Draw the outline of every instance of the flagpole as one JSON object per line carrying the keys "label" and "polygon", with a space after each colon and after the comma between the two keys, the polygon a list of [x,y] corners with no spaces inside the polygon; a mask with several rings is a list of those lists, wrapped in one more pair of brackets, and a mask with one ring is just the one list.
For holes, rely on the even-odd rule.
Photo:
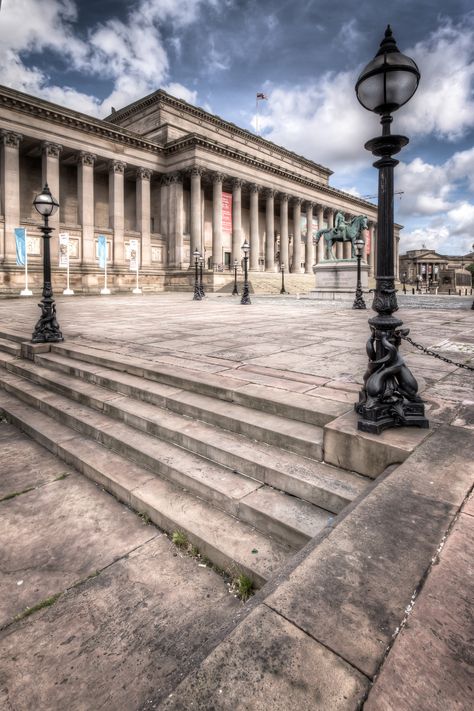
{"label": "flagpole", "polygon": [[258,137],[259,133],[259,115],[258,111],[259,107],[259,103],[258,94],[256,97],[256,134]]}
{"label": "flagpole", "polygon": [[27,232],[25,228],[25,287],[20,293],[21,296],[32,296],[33,292],[28,288],[28,268],[27,245]]}

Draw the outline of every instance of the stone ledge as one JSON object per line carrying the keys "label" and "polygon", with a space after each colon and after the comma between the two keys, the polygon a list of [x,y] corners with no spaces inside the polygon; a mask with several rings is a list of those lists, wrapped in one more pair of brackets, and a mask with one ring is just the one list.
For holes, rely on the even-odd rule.
{"label": "stone ledge", "polygon": [[432,435],[432,430],[413,427],[396,428],[385,431],[379,435],[364,432],[357,430],[357,415],[353,410],[335,419],[324,427],[324,461],[330,464],[374,478],[381,474],[389,465],[402,463],[423,442]]}

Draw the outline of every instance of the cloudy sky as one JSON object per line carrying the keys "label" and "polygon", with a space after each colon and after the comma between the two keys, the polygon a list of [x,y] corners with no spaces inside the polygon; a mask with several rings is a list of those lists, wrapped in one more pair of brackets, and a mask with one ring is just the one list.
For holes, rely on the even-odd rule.
{"label": "cloudy sky", "polygon": [[374,56],[387,24],[391,24],[400,49],[417,60],[422,76],[419,90],[410,103],[394,115],[393,131],[409,135],[411,144],[401,153],[396,182],[396,219],[403,224],[402,250],[427,246],[447,254],[466,253],[474,242],[474,14],[471,0],[391,0],[386,10],[378,0],[147,0],[0,0],[0,83],[100,117],[160,87],[250,130],[255,130],[255,93],[264,91],[269,101],[260,102],[259,128],[263,136],[334,170],[331,185],[365,197],[377,193],[376,170],[371,167],[372,156],[362,148],[365,141],[379,133],[377,119],[358,104],[353,87],[361,68]]}

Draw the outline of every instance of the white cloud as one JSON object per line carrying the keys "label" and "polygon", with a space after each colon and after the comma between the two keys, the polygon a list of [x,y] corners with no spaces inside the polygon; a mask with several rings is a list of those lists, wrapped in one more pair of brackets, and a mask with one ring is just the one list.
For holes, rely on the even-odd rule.
{"label": "white cloud", "polygon": [[164,91],[165,91],[175,97],[183,100],[191,104],[196,105],[198,99],[197,95],[197,91],[191,90],[179,83],[173,82],[162,87]]}
{"label": "white cloud", "polygon": [[461,24],[457,25],[447,20],[427,39],[404,52],[415,59],[420,69],[421,77],[419,88],[409,105],[409,109],[402,109],[398,126],[410,136],[434,134],[439,137],[455,140],[463,136],[469,128],[474,127],[474,102],[471,88],[474,78],[474,14],[466,16]]}
{"label": "white cloud", "polygon": [[421,158],[416,158],[410,164],[400,163],[396,172],[397,189],[403,191],[403,198],[400,204],[400,214],[402,218],[409,216],[414,217],[418,216],[433,215],[443,210],[448,210],[453,204],[449,198],[455,186],[450,182],[447,165],[437,166],[424,162]]}
{"label": "white cloud", "polygon": [[[104,115],[109,113],[112,105],[118,108],[155,90],[168,79],[169,61],[160,33],[161,24],[171,22],[175,32],[196,20],[201,6],[205,3],[215,5],[216,0],[149,0],[138,0],[125,21],[114,18],[89,29],[87,37],[80,38],[73,35],[77,18],[77,4],[72,0],[8,0],[2,5],[0,28],[0,61],[2,68],[2,82],[7,85],[94,115]],[[31,52],[40,52],[46,49],[56,51],[76,70],[110,80],[114,86],[110,95],[101,101],[96,97],[82,93],[70,87],[54,86],[44,70],[25,65],[22,57]],[[197,94],[175,84],[169,84],[184,97],[194,101]]]}

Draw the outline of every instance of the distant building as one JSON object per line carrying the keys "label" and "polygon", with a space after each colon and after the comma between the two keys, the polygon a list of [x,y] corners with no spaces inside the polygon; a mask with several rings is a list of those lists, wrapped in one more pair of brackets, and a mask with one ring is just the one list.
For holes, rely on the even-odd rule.
{"label": "distant building", "polygon": [[432,250],[424,249],[406,251],[406,255],[401,255],[399,261],[399,272],[401,281],[413,285],[419,284],[425,287],[438,288],[442,293],[462,287],[471,287],[471,274],[466,268],[469,264],[474,263],[474,251],[462,256],[441,255]]}
{"label": "distant building", "polygon": [[[347,219],[363,213],[370,219],[365,252],[372,277],[375,263],[377,207],[372,203],[329,186],[330,170],[269,141],[160,90],[100,120],[4,87],[0,87],[0,133],[2,140],[0,223],[0,293],[17,292],[23,285],[22,268],[16,265],[14,228],[27,228],[31,280],[37,288],[41,283],[41,221],[31,202],[47,181],[54,196],[60,200],[60,212],[50,220],[54,230],[52,242],[53,282],[63,286],[65,272],[58,267],[58,231],[69,234],[72,288],[78,291],[98,291],[102,278],[97,259],[98,235],[105,235],[108,246],[108,278],[113,289],[129,289],[135,279],[130,270],[130,240],[138,240],[141,282],[145,289],[181,288],[189,282],[194,250],[198,250],[205,256],[206,278],[211,288],[217,288],[235,259],[241,262],[243,239],[250,241],[249,271],[277,272],[282,261],[291,272],[312,275],[312,266],[322,258],[323,241],[316,251],[312,237],[317,229],[333,225],[335,212],[342,211]],[[348,257],[350,244],[338,244],[338,257]],[[398,263],[399,224],[395,229],[395,270]]]}

